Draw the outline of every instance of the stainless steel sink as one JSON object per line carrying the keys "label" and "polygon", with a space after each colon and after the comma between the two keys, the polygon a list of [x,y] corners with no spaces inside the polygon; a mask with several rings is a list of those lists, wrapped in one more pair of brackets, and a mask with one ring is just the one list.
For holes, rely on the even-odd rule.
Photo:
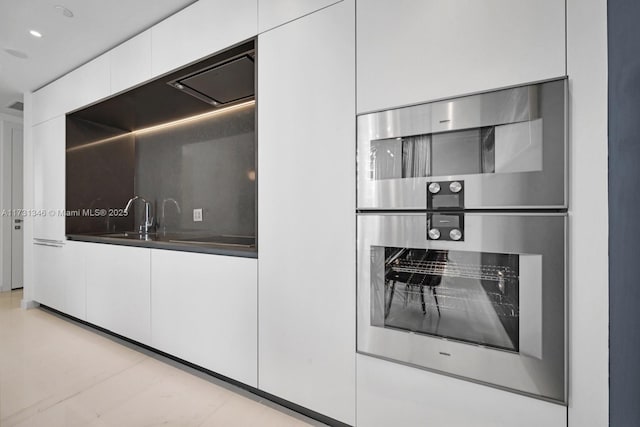
{"label": "stainless steel sink", "polygon": [[251,236],[223,235],[203,235],[195,236],[191,234],[181,234],[143,233],[132,231],[125,231],[127,232],[109,233],[100,234],[99,237],[147,241],[153,241],[175,243],[186,245],[203,246],[218,246],[242,248],[253,248],[257,245],[255,237]]}
{"label": "stainless steel sink", "polygon": [[118,233],[111,233],[101,234],[100,237],[119,238],[123,238],[137,240],[155,240],[157,233],[150,233],[128,232],[120,232]]}

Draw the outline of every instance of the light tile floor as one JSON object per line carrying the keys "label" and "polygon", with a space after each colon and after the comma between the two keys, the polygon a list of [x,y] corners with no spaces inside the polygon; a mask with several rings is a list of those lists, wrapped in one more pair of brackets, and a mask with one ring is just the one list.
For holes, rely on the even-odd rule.
{"label": "light tile floor", "polygon": [[116,426],[253,426],[268,427],[319,426],[324,425],[224,382],[133,345],[40,309],[24,310],[20,308],[22,291],[0,293],[0,427],[19,426],[88,426],[93,427]]}

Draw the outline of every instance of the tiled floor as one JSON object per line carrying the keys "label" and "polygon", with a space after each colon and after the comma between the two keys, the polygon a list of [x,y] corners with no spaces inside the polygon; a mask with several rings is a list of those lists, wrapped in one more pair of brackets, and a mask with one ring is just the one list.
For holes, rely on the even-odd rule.
{"label": "tiled floor", "polygon": [[320,424],[240,389],[156,355],[40,309],[24,310],[20,309],[21,291],[0,293],[0,426],[93,426],[239,426],[303,426]]}

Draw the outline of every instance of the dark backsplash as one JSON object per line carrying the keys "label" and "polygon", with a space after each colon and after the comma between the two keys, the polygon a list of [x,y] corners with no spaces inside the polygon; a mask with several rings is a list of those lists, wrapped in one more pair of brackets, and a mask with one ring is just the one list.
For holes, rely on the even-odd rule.
{"label": "dark backsplash", "polygon": [[[92,122],[67,118],[66,135],[67,143],[66,166],[66,208],[67,212],[66,225],[67,234],[101,233],[133,229],[133,217],[111,216],[102,214],[99,210],[124,207],[134,190],[135,156],[135,140],[131,134]],[[111,140],[104,140],[117,135],[124,135]],[[82,145],[94,142],[90,147]],[[88,211],[96,215],[89,215]]]}
{"label": "dark backsplash", "polygon": [[[67,217],[67,234],[103,233],[135,230],[142,217],[142,203],[136,203],[135,212],[127,217],[117,217],[117,210],[122,210],[134,193],[153,203],[159,231],[170,233],[195,232],[214,235],[225,234],[256,236],[256,171],[255,104],[235,110],[138,135],[129,134],[81,148],[76,147],[112,137],[123,131],[84,120],[67,118],[67,211],[77,211],[102,209],[115,210],[116,216],[91,216],[83,215]],[[193,222],[193,209],[203,209],[203,222]]]}
{"label": "dark backsplash", "polygon": [[[255,106],[249,106],[229,113],[225,113],[201,120],[136,137],[136,160],[135,193],[154,203],[156,210],[156,219],[160,230],[168,232],[193,231],[205,231],[212,234],[227,234],[255,236],[256,208],[255,155]],[[193,222],[193,209],[203,209],[202,222]]]}

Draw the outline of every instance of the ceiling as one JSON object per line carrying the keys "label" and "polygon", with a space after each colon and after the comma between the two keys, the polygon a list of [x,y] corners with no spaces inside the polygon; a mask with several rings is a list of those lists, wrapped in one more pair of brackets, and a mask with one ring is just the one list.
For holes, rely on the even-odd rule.
{"label": "ceiling", "polygon": [[[35,90],[56,79],[194,2],[194,0],[0,0],[0,113],[22,116],[20,112],[6,107],[23,99],[22,93]],[[21,58],[8,53],[6,49],[26,54],[27,58]],[[29,30],[36,30],[42,34],[41,38],[32,37]],[[63,7],[72,12],[73,18],[63,15]]]}

